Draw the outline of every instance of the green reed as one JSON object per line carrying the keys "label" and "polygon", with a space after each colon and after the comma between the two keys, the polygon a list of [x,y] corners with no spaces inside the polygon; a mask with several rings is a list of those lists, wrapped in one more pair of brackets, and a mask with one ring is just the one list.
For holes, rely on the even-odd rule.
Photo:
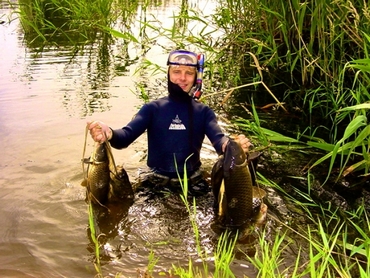
{"label": "green reed", "polygon": [[[353,110],[341,110],[345,107],[361,105],[370,99],[367,89],[370,84],[368,73],[368,49],[370,42],[368,34],[370,30],[370,17],[365,1],[300,1],[296,0],[283,2],[267,0],[255,1],[240,0],[238,1],[226,1],[226,5],[221,8],[216,16],[216,23],[225,30],[226,37],[222,46],[223,55],[231,61],[223,64],[227,71],[246,78],[246,82],[255,82],[255,75],[256,69],[262,70],[268,79],[263,79],[279,99],[284,99],[290,111],[293,106],[299,109],[303,115],[307,115],[310,120],[305,131],[307,136],[313,136],[318,127],[315,118],[319,118],[322,130],[328,132],[329,144],[335,144],[342,139],[343,133],[341,126],[348,124],[356,114]],[[250,51],[257,57],[258,63],[248,54]],[[352,152],[352,158],[357,156],[357,152]],[[362,160],[366,162],[366,154]]]}
{"label": "green reed", "polygon": [[[248,258],[256,268],[258,271],[258,277],[285,277],[285,271],[280,269],[283,264],[285,262],[282,258],[283,251],[289,246],[283,242],[287,239],[285,234],[280,235],[279,233],[276,233],[275,238],[271,242],[266,239],[266,235],[264,230],[259,237],[259,246],[256,253],[255,257],[248,257]],[[296,277],[295,275],[291,277]]]}
{"label": "green reed", "polygon": [[[203,251],[201,245],[199,229],[196,220],[196,214],[197,214],[195,197],[192,198],[193,205],[191,208],[188,198],[188,194],[189,190],[188,185],[188,180],[186,168],[186,163],[190,156],[185,160],[183,172],[183,177],[180,176],[178,172],[177,172],[181,187],[182,191],[182,195],[180,196],[184,204],[189,215],[189,219],[192,226],[195,239],[196,247],[198,255],[202,259],[203,267],[203,271],[201,271],[198,269],[193,269],[192,264],[191,257],[189,260],[189,269],[187,273],[182,267],[178,267],[173,265],[174,272],[181,277],[201,277],[203,272],[206,277],[208,274],[208,267],[206,262],[207,260],[207,252]],[[174,161],[176,169],[178,169],[176,158],[174,156]]]}
{"label": "green reed", "polygon": [[337,79],[346,62],[355,57],[362,54],[366,45],[362,31],[368,31],[369,15],[366,11],[366,3],[359,1],[302,1],[296,0],[283,2],[267,0],[257,1],[241,0],[233,1],[229,0],[217,15],[217,23],[230,34],[230,39],[224,47],[238,46],[235,50],[242,60],[242,52],[251,51],[257,55],[262,66],[274,69],[282,68],[290,76],[290,80],[303,85],[322,80],[328,83]]}
{"label": "green reed", "polygon": [[338,106],[334,119],[335,127],[332,133],[337,134],[336,125],[346,125],[342,137],[337,138],[335,143],[317,142],[308,142],[308,144],[317,148],[329,152],[314,163],[312,167],[317,166],[330,157],[329,169],[327,179],[328,179],[333,167],[339,164],[340,170],[337,180],[341,177],[360,170],[365,175],[369,175],[370,159],[369,155],[370,141],[370,125],[368,118],[370,106],[368,102],[370,95],[367,88],[370,83],[370,59],[358,59],[347,64],[340,80],[343,85],[345,76],[347,71],[355,72],[355,78],[352,87],[347,89],[342,85],[338,99],[344,98],[341,102],[353,103],[353,105],[348,105]]}
{"label": "green reed", "polygon": [[91,238],[94,245],[95,257],[94,265],[95,269],[97,272],[98,277],[103,277],[100,261],[100,244],[98,240],[98,236],[96,232],[95,225],[95,219],[92,204],[93,203],[89,202],[88,207],[88,215],[90,234]]}
{"label": "green reed", "polygon": [[147,273],[150,275],[152,275],[154,270],[154,268],[157,263],[159,259],[159,258],[155,256],[155,254],[153,250],[151,250],[149,254],[149,262],[147,268]]}
{"label": "green reed", "polygon": [[255,107],[252,102],[252,112],[248,111],[251,119],[244,119],[238,118],[234,121],[238,128],[248,135],[256,144],[257,150],[269,149],[270,150],[297,150],[309,152],[312,148],[328,152],[310,165],[310,169],[322,164],[325,160],[330,160],[326,179],[323,183],[327,182],[332,172],[333,168],[339,166],[340,171],[337,176],[337,181],[342,177],[357,171],[368,175],[370,166],[370,124],[367,117],[367,112],[370,108],[370,103],[365,103],[340,109],[338,109],[338,119],[344,113],[346,118],[350,112],[353,119],[349,122],[344,131],[343,137],[338,140],[336,144],[327,143],[322,139],[297,133],[297,138],[289,137],[265,128],[259,118]]}
{"label": "green reed", "polygon": [[[370,124],[369,124],[366,116],[361,115],[354,118],[347,126],[343,136],[336,144],[319,143],[313,142],[308,142],[309,145],[328,151],[328,153],[313,164],[311,168],[321,164],[325,159],[330,159],[329,171],[326,180],[327,181],[338,157],[340,162],[340,171],[337,180],[343,175],[345,176],[355,171],[362,170],[367,174],[369,173],[370,159],[369,161]],[[363,159],[348,166],[350,159],[355,156],[363,158]],[[357,107],[349,107],[348,109],[354,109]]]}

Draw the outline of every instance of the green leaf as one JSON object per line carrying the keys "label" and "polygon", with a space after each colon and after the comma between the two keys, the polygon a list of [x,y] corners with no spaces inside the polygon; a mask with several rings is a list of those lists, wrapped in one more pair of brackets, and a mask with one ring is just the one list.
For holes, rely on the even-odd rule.
{"label": "green leaf", "polygon": [[334,145],[332,144],[326,143],[322,143],[310,141],[308,141],[307,144],[308,145],[313,147],[319,149],[329,152],[333,151],[334,147]]}
{"label": "green leaf", "polygon": [[261,127],[261,129],[268,138],[270,141],[287,142],[294,143],[298,143],[300,142],[296,139],[289,137],[285,136],[281,134],[268,129],[264,128]]}
{"label": "green leaf", "polygon": [[356,105],[343,108],[338,110],[338,112],[346,111],[350,111],[364,109],[370,109],[370,103],[364,103]]}
{"label": "green leaf", "polygon": [[114,36],[118,38],[120,38],[131,41],[137,43],[139,43],[139,41],[132,35],[126,32],[124,33],[122,33],[116,30],[103,26],[100,26],[104,29],[109,32]]}

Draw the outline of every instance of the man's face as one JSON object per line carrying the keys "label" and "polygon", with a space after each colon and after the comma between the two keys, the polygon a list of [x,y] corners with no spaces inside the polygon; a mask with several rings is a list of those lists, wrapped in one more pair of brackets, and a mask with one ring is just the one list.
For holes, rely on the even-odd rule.
{"label": "man's face", "polygon": [[179,65],[173,65],[169,67],[169,73],[170,81],[180,86],[184,92],[189,92],[193,85],[196,77],[196,68],[191,66]]}

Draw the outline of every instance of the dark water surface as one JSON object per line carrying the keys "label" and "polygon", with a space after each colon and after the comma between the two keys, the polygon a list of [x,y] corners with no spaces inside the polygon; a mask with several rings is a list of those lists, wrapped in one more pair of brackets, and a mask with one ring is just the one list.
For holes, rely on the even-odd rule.
{"label": "dark water surface", "polygon": [[[87,231],[88,215],[84,188],[80,186],[83,177],[81,163],[86,120],[99,119],[116,128],[128,122],[143,102],[135,94],[135,82],[140,81],[133,74],[138,64],[133,63],[120,73],[113,67],[120,55],[121,42],[111,46],[112,66],[102,72],[92,70],[92,64],[100,65],[94,58],[98,56],[98,49],[91,45],[76,54],[69,47],[49,48],[40,52],[26,47],[20,22],[13,16],[13,22],[0,24],[0,59],[1,63],[0,90],[1,169],[0,186],[0,277],[93,277],[96,273],[93,265],[94,253]],[[130,207],[125,206],[113,208],[113,212],[99,228],[109,236],[103,248],[103,275],[113,276],[120,271],[124,277],[136,277],[136,269],[145,270],[151,249],[159,259],[155,272],[168,270],[172,264],[186,265],[190,257],[197,259],[194,238],[187,214],[179,199],[169,199],[164,202],[136,196],[134,204]],[[146,137],[142,136],[130,148],[120,151],[114,150],[116,162],[124,165],[132,180],[137,176],[137,168],[145,164]],[[200,235],[203,246],[212,256],[215,234],[210,227],[214,215],[210,207],[210,198],[199,199],[197,220],[200,226]],[[174,2],[165,7],[152,7],[147,13],[169,19],[179,8],[179,3]],[[239,259],[233,265],[237,276],[248,275],[253,278],[254,271],[245,259]],[[165,66],[167,55],[161,48],[153,47],[146,55],[150,59]],[[11,13],[11,9],[3,1],[0,7],[0,15],[5,20]],[[202,158],[213,160],[217,157],[206,147]],[[128,51],[128,58],[140,57],[140,51],[134,48]],[[194,9],[203,4],[213,5],[211,1],[198,1],[202,4],[194,4]],[[92,148],[91,138],[87,146],[88,155]]]}

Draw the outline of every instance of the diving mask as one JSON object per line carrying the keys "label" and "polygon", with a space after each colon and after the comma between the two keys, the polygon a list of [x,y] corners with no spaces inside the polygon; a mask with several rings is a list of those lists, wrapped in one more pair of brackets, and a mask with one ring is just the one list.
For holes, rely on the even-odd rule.
{"label": "diving mask", "polygon": [[193,52],[192,52],[185,50],[176,50],[171,52],[170,52],[167,63],[167,65],[180,65],[189,66],[198,67],[198,55]]}

